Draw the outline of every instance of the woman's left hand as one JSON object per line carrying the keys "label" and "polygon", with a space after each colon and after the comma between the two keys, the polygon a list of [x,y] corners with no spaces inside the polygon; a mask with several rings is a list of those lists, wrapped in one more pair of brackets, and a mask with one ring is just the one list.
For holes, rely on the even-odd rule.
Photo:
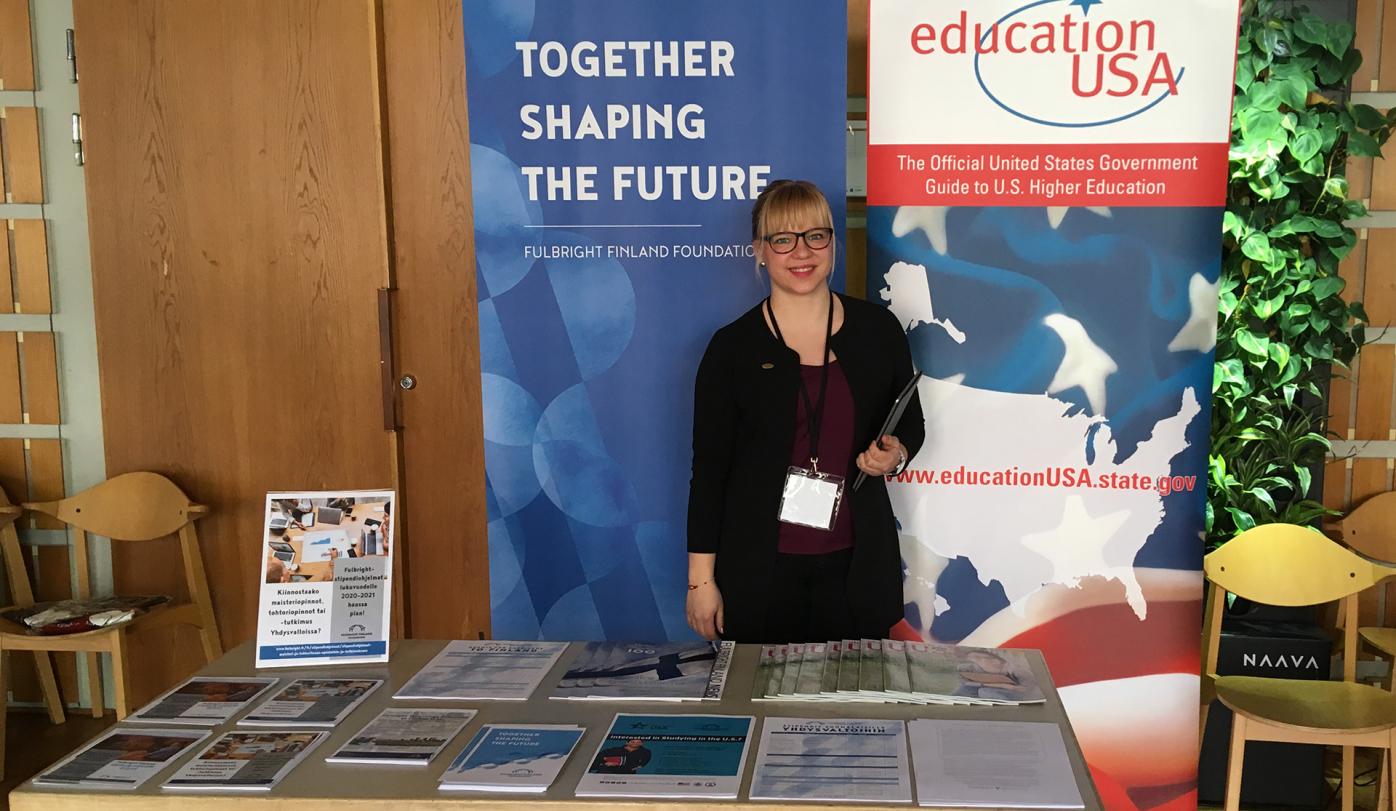
{"label": "woman's left hand", "polygon": [[886,476],[898,468],[905,457],[905,450],[899,440],[894,436],[886,435],[881,438],[881,448],[877,441],[871,443],[867,449],[858,455],[856,462],[858,468],[865,473],[872,476]]}

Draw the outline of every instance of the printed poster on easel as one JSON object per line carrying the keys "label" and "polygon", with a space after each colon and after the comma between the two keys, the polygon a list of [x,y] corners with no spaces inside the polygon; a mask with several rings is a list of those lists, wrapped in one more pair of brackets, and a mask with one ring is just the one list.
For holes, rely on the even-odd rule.
{"label": "printed poster on easel", "polygon": [[270,492],[265,507],[256,658],[257,668],[387,662],[392,578],[394,491]]}

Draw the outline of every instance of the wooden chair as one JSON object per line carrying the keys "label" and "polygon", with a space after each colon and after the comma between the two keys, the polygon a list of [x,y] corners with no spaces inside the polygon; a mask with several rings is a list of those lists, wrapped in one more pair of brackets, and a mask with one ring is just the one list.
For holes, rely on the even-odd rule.
{"label": "wooden chair", "polygon": [[[0,488],[0,553],[4,557],[10,596],[13,603],[9,608],[27,608],[34,605],[35,601],[23,553],[14,524],[22,512],[21,508],[12,504],[5,493]],[[33,650],[38,680],[45,705],[52,723],[61,725],[66,719],[62,698],[55,675],[52,658],[47,650]],[[3,740],[5,726],[3,713],[0,713],[0,740]],[[0,648],[0,657],[9,655]],[[0,672],[4,671],[4,665],[0,663]]]}
{"label": "wooden chair", "polygon": [[[1210,584],[1204,620],[1205,646],[1203,664],[1204,695],[1211,690],[1234,714],[1224,809],[1238,811],[1246,741],[1255,740],[1342,746],[1343,758],[1342,785],[1343,811],[1353,811],[1354,746],[1382,748],[1388,761],[1396,750],[1396,696],[1377,687],[1355,683],[1357,644],[1357,594],[1395,573],[1396,568],[1368,561],[1311,528],[1272,523],[1246,531],[1205,557],[1204,570]],[[1285,606],[1309,606],[1341,600],[1344,619],[1343,681],[1315,681],[1239,676],[1217,676],[1215,670],[1220,639],[1222,612],[1228,592],[1265,604]]]}
{"label": "wooden chair", "polygon": [[[88,533],[104,536],[115,542],[139,542],[178,536],[189,602],[171,602],[140,615],[130,622],[87,632],[54,636],[31,636],[17,625],[0,621],[0,650],[76,651],[85,657],[93,717],[99,717],[105,712],[98,654],[110,653],[117,720],[129,715],[127,632],[136,626],[146,629],[177,624],[191,625],[198,630],[206,660],[210,662],[223,653],[193,522],[206,513],[208,508],[195,504],[169,479],[151,472],[123,474],[61,501],[23,504],[24,508],[57,518],[74,528],[73,556],[79,600],[91,597],[91,581],[88,557]],[[0,718],[3,718],[5,674],[0,656]],[[4,730],[0,729],[0,747]]]}
{"label": "wooden chair", "polygon": [[[1337,525],[1347,546],[1362,555],[1376,561],[1396,566],[1396,491],[1370,497],[1349,514]],[[1359,607],[1359,623],[1372,622],[1369,626],[1359,624],[1358,635],[1372,648],[1387,656],[1393,667],[1390,683],[1391,690],[1396,694],[1396,583],[1380,584],[1386,591],[1384,616],[1378,616],[1379,599],[1371,599]],[[1381,768],[1377,807],[1378,811],[1386,807],[1388,796],[1387,765],[1384,761]],[[1377,594],[1369,592],[1370,596],[1375,598]]]}

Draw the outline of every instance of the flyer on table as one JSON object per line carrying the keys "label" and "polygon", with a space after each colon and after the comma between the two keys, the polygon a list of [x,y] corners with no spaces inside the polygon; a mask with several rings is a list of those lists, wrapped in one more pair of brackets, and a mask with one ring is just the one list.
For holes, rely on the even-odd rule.
{"label": "flyer on table", "polygon": [[697,715],[648,715],[618,714],[594,755],[590,766],[577,785],[576,794],[580,797],[615,796],[669,798],[736,799],[754,723],[753,716]]}
{"label": "flyer on table", "polygon": [[395,546],[393,513],[394,491],[365,491],[280,492],[268,494],[265,508],[256,659],[256,667],[386,662],[391,614],[392,558]]}
{"label": "flyer on table", "polygon": [[172,762],[179,754],[208,737],[210,732],[202,730],[178,729],[131,728],[123,726],[107,733],[48,769],[34,779],[35,786],[128,790],[136,789]]}

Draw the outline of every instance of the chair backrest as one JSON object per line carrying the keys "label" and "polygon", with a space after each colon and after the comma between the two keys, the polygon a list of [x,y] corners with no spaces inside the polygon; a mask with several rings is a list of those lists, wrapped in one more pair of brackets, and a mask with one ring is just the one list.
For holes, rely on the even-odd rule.
{"label": "chair backrest", "polygon": [[23,504],[25,509],[52,516],[75,528],[73,557],[77,576],[77,597],[85,599],[91,596],[90,579],[87,550],[87,533],[91,532],[114,541],[147,541],[177,535],[181,546],[187,585],[191,599],[202,604],[209,600],[207,582],[192,522],[207,513],[207,509],[190,501],[180,488],[164,476],[149,472],[134,472],[119,475],[60,501]]}
{"label": "chair backrest", "polygon": [[24,504],[25,509],[50,515],[65,523],[113,540],[126,541],[141,541],[161,538],[174,534],[191,521],[201,516],[205,510],[192,502],[173,482],[161,475],[149,472],[134,472],[116,476],[79,493],[59,501]]}
{"label": "chair backrest", "polygon": [[0,552],[3,556],[9,590],[10,602],[17,606],[26,607],[34,604],[34,597],[23,553],[14,524],[22,512],[21,508],[12,504],[4,490],[0,487]]}
{"label": "chair backrest", "polygon": [[1202,675],[1214,674],[1220,635],[1222,610],[1227,592],[1261,603],[1280,606],[1311,606],[1342,599],[1346,626],[1344,630],[1344,676],[1351,681],[1355,672],[1357,594],[1396,572],[1396,568],[1366,560],[1312,528],[1288,524],[1267,524],[1247,530],[1205,557],[1204,572],[1213,586],[1209,591],[1204,625],[1206,640]]}
{"label": "chair backrest", "polygon": [[[1387,492],[1369,498],[1339,522],[1342,539],[1347,546],[1362,555],[1377,561],[1396,564],[1396,492]],[[1362,595],[1359,601],[1359,623],[1364,626],[1377,625],[1396,627],[1396,581],[1390,581]],[[1385,591],[1385,601],[1381,599],[1381,591]]]}

